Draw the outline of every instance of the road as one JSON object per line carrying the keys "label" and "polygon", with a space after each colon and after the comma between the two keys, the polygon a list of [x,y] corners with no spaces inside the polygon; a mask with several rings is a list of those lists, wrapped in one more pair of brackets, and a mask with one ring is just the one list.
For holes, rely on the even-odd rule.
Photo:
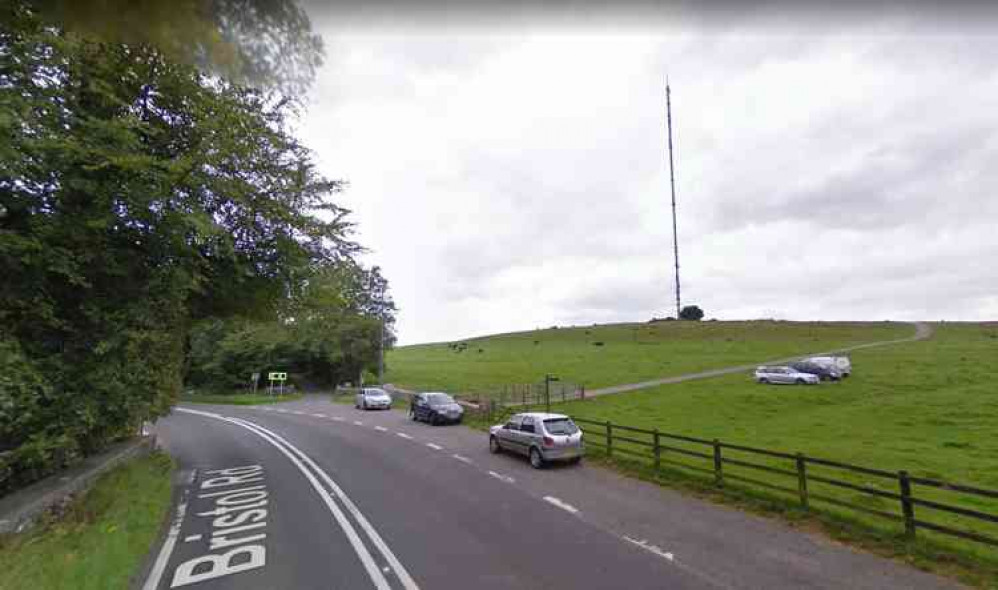
{"label": "road", "polygon": [[402,411],[363,412],[314,396],[300,401],[253,407],[194,405],[181,407],[154,427],[161,442],[180,464],[173,526],[151,562],[145,588],[273,589],[352,588],[458,589],[569,588],[768,589],[895,588],[918,589],[958,588],[955,583],[800,532],[776,522],[708,503],[585,464],[534,470],[519,457],[489,454],[484,434],[460,426],[436,427],[410,422]]}

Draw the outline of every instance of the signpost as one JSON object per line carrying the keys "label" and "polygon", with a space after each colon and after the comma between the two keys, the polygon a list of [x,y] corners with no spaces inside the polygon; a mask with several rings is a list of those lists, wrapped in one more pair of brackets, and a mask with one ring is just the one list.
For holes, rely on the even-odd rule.
{"label": "signpost", "polygon": [[270,382],[270,392],[273,396],[273,391],[274,381],[278,382],[279,386],[279,391],[278,395],[283,395],[283,384],[287,379],[287,372],[268,372],[268,378]]}

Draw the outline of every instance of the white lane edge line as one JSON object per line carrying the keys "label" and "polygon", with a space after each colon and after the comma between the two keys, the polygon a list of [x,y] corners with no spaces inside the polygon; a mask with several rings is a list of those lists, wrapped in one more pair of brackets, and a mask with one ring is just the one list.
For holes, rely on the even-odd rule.
{"label": "white lane edge line", "polygon": [[568,512],[574,514],[578,514],[579,510],[573,506],[563,501],[556,497],[550,496],[544,496],[543,500],[551,504]]}
{"label": "white lane edge line", "polygon": [[437,450],[443,450],[443,447],[434,443],[426,443],[426,446],[432,449]]}
{"label": "white lane edge line", "polygon": [[326,472],[316,465],[312,459],[279,435],[261,426],[244,421],[269,434],[279,441],[286,445],[313,469],[328,485],[368,535],[369,539],[373,542],[394,570],[397,577],[407,590],[419,590],[418,586],[407,571],[376,530],[348,496],[329,476]]}
{"label": "white lane edge line", "polygon": [[[289,459],[292,463],[303,474],[326,505],[337,521],[375,586],[380,590],[391,590],[391,587],[375,562],[373,557],[363,543],[353,526],[333,500],[331,495],[322,487],[311,472],[307,470],[300,460],[285,448],[267,435],[261,432],[262,428],[248,421],[212,414],[178,408],[178,410],[211,417],[240,426],[256,434],[276,448]],[[294,448],[290,443],[286,443],[289,448]],[[142,590],[155,590],[154,587]]]}
{"label": "white lane edge line", "polygon": [[515,479],[509,476],[504,475],[491,470],[489,470],[488,473],[491,476],[507,483],[515,483]]}
{"label": "white lane edge line", "polygon": [[186,513],[187,505],[186,497],[188,492],[185,490],[185,496],[183,501],[178,504],[174,520],[168,532],[167,537],[159,553],[152,569],[143,586],[143,590],[156,590],[159,586],[164,572],[172,555],[177,539],[179,536],[184,518]]}
{"label": "white lane edge line", "polygon": [[671,562],[674,561],[674,554],[670,552],[666,552],[657,546],[651,545],[645,540],[636,540],[626,535],[621,538],[639,547]]}

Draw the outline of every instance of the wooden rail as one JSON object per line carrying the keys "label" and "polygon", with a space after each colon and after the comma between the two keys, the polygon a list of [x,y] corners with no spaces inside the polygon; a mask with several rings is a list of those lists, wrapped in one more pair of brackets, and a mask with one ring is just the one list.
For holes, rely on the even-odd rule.
{"label": "wooden rail", "polygon": [[[802,509],[810,510],[814,501],[902,523],[907,538],[914,538],[920,529],[998,547],[998,538],[925,520],[921,513],[931,511],[943,512],[984,523],[998,524],[998,515],[984,511],[916,496],[915,486],[951,493],[979,505],[981,499],[998,499],[998,491],[933,479],[912,476],[906,471],[894,472],[808,456],[801,453],[789,453],[664,432],[657,429],[644,429],[603,421],[573,418],[586,435],[586,445],[598,448],[609,457],[619,454],[650,460],[657,471],[663,464],[711,475],[717,487],[723,487],[728,480],[794,495]],[[893,512],[878,509],[875,502],[859,504],[812,491],[810,483],[818,483],[849,491],[864,497],[893,502],[899,511]],[[889,491],[875,487],[873,482],[857,483],[843,480],[839,477],[815,474],[813,468],[863,475],[866,480],[877,480],[893,487],[897,491]],[[787,485],[760,480],[726,470],[724,466],[732,466],[790,480]],[[780,466],[762,464],[743,457],[732,457],[730,451],[787,463]],[[707,464],[692,464],[675,456],[694,458]],[[677,441],[688,446],[682,447],[667,441]]]}

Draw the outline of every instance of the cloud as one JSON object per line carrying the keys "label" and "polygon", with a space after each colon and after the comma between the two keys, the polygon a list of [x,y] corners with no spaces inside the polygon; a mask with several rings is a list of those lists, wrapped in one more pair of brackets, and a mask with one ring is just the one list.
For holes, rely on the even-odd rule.
{"label": "cloud", "polygon": [[703,25],[594,30],[590,28],[420,28],[412,30],[357,29],[319,18],[330,53],[301,131],[328,175],[352,182],[341,203],[355,211],[361,239],[388,276],[401,311],[398,325],[403,343],[559,324],[647,319],[673,312],[672,239],[665,129],[664,77],[672,81],[683,301],[700,304],[711,318],[775,317],[794,319],[982,319],[994,314],[997,280],[986,264],[998,253],[995,161],[998,125],[990,113],[998,92],[998,65],[988,58],[998,47],[993,37],[947,34],[932,23],[889,15],[850,26],[790,30],[779,25],[756,25],[757,17],[729,14]]}

